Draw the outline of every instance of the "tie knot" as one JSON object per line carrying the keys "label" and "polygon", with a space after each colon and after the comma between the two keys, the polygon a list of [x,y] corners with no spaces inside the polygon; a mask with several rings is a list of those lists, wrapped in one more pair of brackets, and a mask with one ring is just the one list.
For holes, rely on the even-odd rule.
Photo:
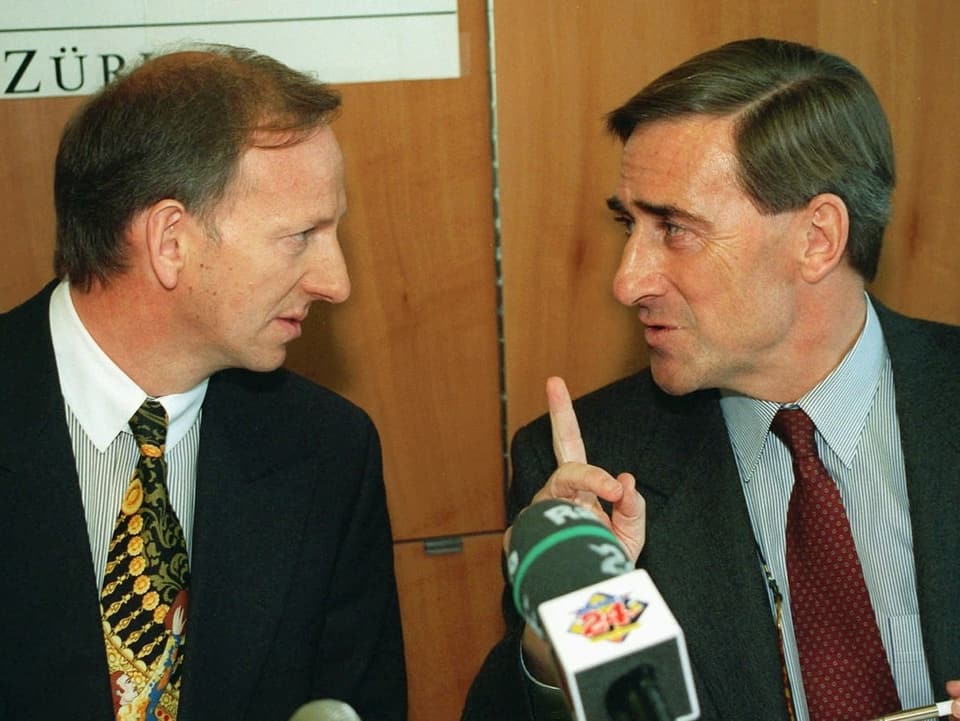
{"label": "tie knot", "polygon": [[818,455],[814,437],[815,424],[802,409],[796,408],[788,409],[782,408],[776,414],[771,425],[771,431],[776,434],[787,447],[794,459],[796,459]]}
{"label": "tie knot", "polygon": [[129,421],[131,430],[143,455],[151,457],[158,457],[163,455],[168,421],[166,411],[160,403],[148,397]]}

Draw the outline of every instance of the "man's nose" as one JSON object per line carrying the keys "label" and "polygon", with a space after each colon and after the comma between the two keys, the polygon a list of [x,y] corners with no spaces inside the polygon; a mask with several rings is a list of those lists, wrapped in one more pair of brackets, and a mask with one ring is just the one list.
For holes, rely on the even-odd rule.
{"label": "man's nose", "polygon": [[620,263],[613,281],[613,290],[615,298],[624,305],[630,307],[640,304],[645,297],[661,295],[664,282],[661,264],[660,251],[653,242],[646,242],[637,231],[625,244]]}
{"label": "man's nose", "polygon": [[335,235],[332,239],[326,239],[316,248],[310,263],[310,267],[303,277],[302,285],[305,291],[315,299],[333,303],[341,303],[349,297],[351,290],[351,284],[344,256],[338,239]]}

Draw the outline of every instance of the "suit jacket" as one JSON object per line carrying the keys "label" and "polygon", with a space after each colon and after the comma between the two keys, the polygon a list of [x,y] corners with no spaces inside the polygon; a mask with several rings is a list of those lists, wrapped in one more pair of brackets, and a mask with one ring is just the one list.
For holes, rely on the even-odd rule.
{"label": "suit jacket", "polygon": [[[633,471],[647,504],[647,541],[637,566],[647,568],[685,633],[704,721],[787,720],[776,632],[755,549],[752,528],[716,392],[708,391],[673,398],[658,390],[648,370],[587,395],[575,403],[589,461],[614,473]],[[924,645],[936,698],[944,697],[944,682],[960,676],[960,534],[956,518],[960,503],[960,377],[960,328],[904,318],[874,301],[891,355],[911,514],[918,597]],[[507,636],[490,652],[469,693],[463,718],[470,721],[533,719],[531,703],[519,665],[519,637],[523,625],[506,595]],[[548,418],[543,417],[517,432],[512,448],[513,478],[508,500],[508,517],[512,520],[555,469]]]}
{"label": "suit jacket", "polygon": [[[190,605],[179,714],[180,721],[284,720],[310,699],[330,697],[351,703],[366,721],[399,721],[406,718],[405,668],[378,434],[368,416],[347,401],[285,370],[262,374],[233,370],[212,376],[203,406],[198,459]],[[0,600],[3,629],[0,659],[0,718],[14,720],[64,718],[107,721],[113,713],[91,552],[49,329],[48,308],[52,285],[20,307],[0,317],[0,571],[4,591]]]}

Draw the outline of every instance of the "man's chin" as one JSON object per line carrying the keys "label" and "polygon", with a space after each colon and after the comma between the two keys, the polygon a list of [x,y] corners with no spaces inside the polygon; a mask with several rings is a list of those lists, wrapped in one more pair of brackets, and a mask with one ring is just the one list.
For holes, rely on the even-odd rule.
{"label": "man's chin", "polygon": [[279,349],[270,353],[264,353],[256,357],[247,358],[243,366],[246,369],[255,372],[271,372],[281,367],[285,360],[287,355],[285,345]]}
{"label": "man's chin", "polygon": [[680,373],[675,369],[666,364],[653,361],[650,366],[653,379],[656,384],[664,393],[674,396],[680,396],[688,394],[699,389],[699,385],[694,382],[692,378],[687,377]]}

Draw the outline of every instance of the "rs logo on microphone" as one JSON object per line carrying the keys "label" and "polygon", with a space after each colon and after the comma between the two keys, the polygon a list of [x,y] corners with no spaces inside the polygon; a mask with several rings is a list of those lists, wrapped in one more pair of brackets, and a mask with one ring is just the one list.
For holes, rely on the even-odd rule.
{"label": "rs logo on microphone", "polygon": [[623,641],[632,630],[638,627],[640,617],[648,606],[646,602],[631,598],[627,595],[615,596],[599,592],[592,595],[585,606],[576,611],[576,618],[568,630],[572,634],[583,636],[594,642],[607,641],[618,643]]}

